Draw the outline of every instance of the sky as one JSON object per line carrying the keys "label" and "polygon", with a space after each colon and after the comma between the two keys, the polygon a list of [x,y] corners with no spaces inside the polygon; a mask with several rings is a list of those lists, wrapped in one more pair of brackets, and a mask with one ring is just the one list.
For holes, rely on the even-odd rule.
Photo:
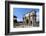
{"label": "sky", "polygon": [[13,16],[17,16],[17,21],[23,21],[24,14],[25,14],[32,11],[32,10],[36,11],[37,16],[39,13],[39,9],[37,8],[38,9],[34,8],[36,9],[30,8],[13,8]]}

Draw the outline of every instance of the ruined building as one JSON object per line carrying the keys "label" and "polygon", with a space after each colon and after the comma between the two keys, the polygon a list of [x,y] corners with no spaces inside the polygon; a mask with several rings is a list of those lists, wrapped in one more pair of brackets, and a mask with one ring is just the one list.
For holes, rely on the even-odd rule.
{"label": "ruined building", "polygon": [[24,17],[23,16],[23,20],[25,24],[25,25],[29,25],[34,26],[36,23],[36,12],[33,11],[31,12],[26,13]]}

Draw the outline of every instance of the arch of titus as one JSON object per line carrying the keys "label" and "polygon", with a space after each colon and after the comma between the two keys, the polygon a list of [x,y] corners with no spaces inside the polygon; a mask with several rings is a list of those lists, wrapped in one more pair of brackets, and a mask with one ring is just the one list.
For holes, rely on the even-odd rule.
{"label": "arch of titus", "polygon": [[31,25],[32,26],[36,24],[36,12],[33,11],[31,12],[26,13],[24,17],[23,18],[25,25]]}

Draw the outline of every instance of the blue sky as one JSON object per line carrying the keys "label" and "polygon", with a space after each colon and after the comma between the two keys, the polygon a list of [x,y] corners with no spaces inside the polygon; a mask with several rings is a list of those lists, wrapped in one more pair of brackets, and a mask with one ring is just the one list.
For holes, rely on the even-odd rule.
{"label": "blue sky", "polygon": [[[23,21],[23,18],[24,14],[28,13],[26,12],[31,12],[33,9],[34,8],[13,8],[13,16],[17,16],[17,21]],[[40,9],[34,9],[38,14],[39,10]]]}

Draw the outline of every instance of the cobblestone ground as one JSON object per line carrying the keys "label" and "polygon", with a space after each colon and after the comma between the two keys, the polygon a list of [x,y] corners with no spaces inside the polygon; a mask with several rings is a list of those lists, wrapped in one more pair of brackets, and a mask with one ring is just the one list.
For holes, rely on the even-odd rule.
{"label": "cobblestone ground", "polygon": [[[19,25],[18,26],[14,25],[14,28],[27,28],[34,27],[38,27],[40,25],[35,24],[34,26],[30,25],[24,25],[23,23],[19,23]],[[17,22],[17,24],[18,24],[18,23]]]}

